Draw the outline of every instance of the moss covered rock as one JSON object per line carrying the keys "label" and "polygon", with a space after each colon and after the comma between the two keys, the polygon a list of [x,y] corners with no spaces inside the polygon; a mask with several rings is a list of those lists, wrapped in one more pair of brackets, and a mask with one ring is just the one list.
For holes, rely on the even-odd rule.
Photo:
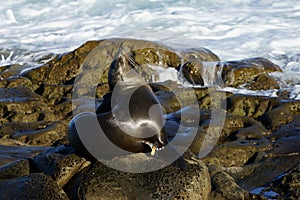
{"label": "moss covered rock", "polygon": [[[223,63],[222,79],[223,79],[225,85],[231,87],[239,87],[243,86],[250,89],[257,90],[279,88],[278,84],[276,84],[276,80],[268,74],[272,72],[282,71],[279,66],[264,58],[249,58],[251,59],[246,59],[238,61],[230,61]],[[261,81],[258,84],[257,81]]]}

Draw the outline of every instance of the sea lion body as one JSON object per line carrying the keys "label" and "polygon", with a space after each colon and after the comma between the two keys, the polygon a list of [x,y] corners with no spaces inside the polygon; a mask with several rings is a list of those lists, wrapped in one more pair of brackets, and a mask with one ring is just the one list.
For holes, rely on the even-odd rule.
{"label": "sea lion body", "polygon": [[[157,99],[150,86],[140,79],[134,71],[128,77],[127,72],[134,69],[129,63],[125,56],[122,55],[111,63],[109,74],[109,85],[111,90],[118,90],[117,95],[112,94],[108,95],[101,109],[96,111],[98,121],[103,131],[109,140],[117,146],[125,151],[137,153],[140,152],[150,152],[153,147],[157,148],[158,150],[164,147],[168,143],[166,133],[163,127],[163,116],[158,99]],[[81,151],[85,154],[89,154],[82,143],[75,126],[75,121],[79,121],[81,117],[88,117],[89,113],[83,114],[81,113],[72,119],[69,125],[69,139],[70,143],[77,151]],[[107,105],[112,105],[112,102],[118,102],[108,109],[106,109]],[[128,103],[126,101],[126,94],[130,94]],[[129,110],[129,115],[124,115],[126,110]],[[111,156],[119,156],[112,153],[107,154]],[[150,109],[154,112],[149,113]]]}

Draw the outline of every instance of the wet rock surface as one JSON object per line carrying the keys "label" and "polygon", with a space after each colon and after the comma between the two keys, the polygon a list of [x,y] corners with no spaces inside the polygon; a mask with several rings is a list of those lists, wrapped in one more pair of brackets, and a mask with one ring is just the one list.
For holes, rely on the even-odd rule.
{"label": "wet rock surface", "polygon": [[237,184],[233,177],[219,168],[218,168],[214,166],[210,166],[209,168],[212,180],[212,185],[214,189],[210,196],[210,199],[262,199],[266,199],[262,196],[257,195],[249,192]]}
{"label": "wet rock surface", "polygon": [[6,179],[10,179],[15,178],[21,176],[25,176],[30,174],[30,171],[29,160],[23,159],[19,160],[17,160],[13,162],[11,162],[5,165],[1,165],[0,172],[0,178],[1,180]]}
{"label": "wet rock surface", "polygon": [[264,58],[249,58],[251,59],[246,59],[238,61],[233,61],[225,62],[223,65],[222,78],[226,86],[237,87],[241,86],[245,84],[246,88],[253,89],[264,90],[268,89],[279,88],[277,84],[275,79],[273,79],[268,73],[275,72],[282,72],[279,66]]}
{"label": "wet rock surface", "polygon": [[[280,87],[270,73],[282,71],[278,66],[263,58],[254,58],[237,61],[222,62],[212,51],[204,48],[191,49],[184,52],[179,52],[153,42],[134,40],[116,39],[87,42],[72,52],[55,56],[45,64],[19,74],[24,69],[24,65],[0,66],[0,190],[1,198],[8,199],[210,199],[264,199],[268,198],[287,199],[299,199],[300,127],[300,100],[293,100],[282,97],[267,97],[252,95],[234,94],[213,88],[211,84],[218,84],[218,75],[226,86],[256,90],[266,90]],[[90,111],[97,108],[103,99],[109,98],[108,69],[118,52],[115,43],[119,44],[133,60],[135,68],[146,81],[155,81],[155,67],[177,69],[179,77],[193,85],[185,87],[176,82],[169,81],[149,84],[163,107],[167,117],[166,128],[170,141],[177,136],[183,140],[187,139],[189,124],[196,117],[188,113],[193,109],[192,96],[200,108],[198,130],[187,152],[183,155],[187,169],[183,171],[172,165],[153,172],[136,174],[123,172],[113,169],[94,159],[82,156],[70,146],[67,135],[68,125],[73,116],[73,111]],[[77,99],[72,106],[73,90],[80,83],[84,84],[77,91],[83,97],[94,89],[96,104],[82,106],[78,106],[77,101],[88,101],[84,99]],[[132,168],[137,167],[131,161],[142,159],[151,165],[154,158],[142,153],[132,155],[116,157],[122,165]],[[199,153],[205,143],[217,136],[208,134],[209,129],[221,130],[212,150],[202,158]],[[215,113],[225,117],[220,126],[213,126]],[[110,105],[106,99],[98,109],[99,112],[110,111]],[[103,75],[99,76],[98,66],[103,66]],[[213,99],[220,99],[220,103],[218,109]],[[80,73],[83,71],[92,72],[92,75]],[[181,108],[181,101],[188,107]],[[205,71],[211,73],[204,77]],[[207,85],[199,88],[198,85]]]}
{"label": "wet rock surface", "polygon": [[282,175],[281,175],[275,179],[264,188],[260,188],[263,189],[258,193],[264,194],[270,198],[283,199],[299,199],[300,197],[300,167],[299,165],[294,168],[286,173]]}
{"label": "wet rock surface", "polygon": [[[137,174],[122,172],[112,169],[99,162],[94,165],[85,173],[81,175],[81,182],[78,188],[79,192],[78,193],[82,199],[90,199],[96,197],[100,199],[207,199],[211,190],[210,176],[209,175],[208,170],[204,163],[198,160],[190,160],[186,171],[183,171],[178,168],[174,168],[173,166],[169,166],[160,170],[152,172]],[[154,158],[147,158],[143,155],[137,154],[130,158],[132,160],[138,159],[143,156],[145,160]],[[120,157],[119,160],[128,159],[125,157]]]}
{"label": "wet rock surface", "polygon": [[37,171],[43,172],[46,174],[50,175],[59,187],[63,187],[65,184],[69,182],[71,178],[83,168],[89,166],[90,162],[71,153],[73,149],[67,148],[64,146],[60,146],[60,147],[43,152],[40,154],[34,157],[32,163],[33,169]]}
{"label": "wet rock surface", "polygon": [[[12,141],[8,142],[5,140],[1,140],[0,151],[1,151],[0,158],[0,163],[1,165],[8,164],[11,162],[23,159],[32,158],[36,155],[48,149],[50,147],[40,146],[26,146],[26,144],[21,144],[18,142],[14,142]],[[23,145],[25,146],[20,146]]]}
{"label": "wet rock surface", "polygon": [[64,200],[68,199],[67,195],[57,186],[51,178],[43,174],[32,173],[32,174],[25,176],[21,176],[17,178],[6,180],[1,180],[0,183],[1,198],[6,199],[60,199]]}

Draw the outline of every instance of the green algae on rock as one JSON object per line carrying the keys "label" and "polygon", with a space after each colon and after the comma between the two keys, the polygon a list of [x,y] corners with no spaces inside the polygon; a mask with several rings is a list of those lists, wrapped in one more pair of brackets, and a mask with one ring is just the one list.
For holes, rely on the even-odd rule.
{"label": "green algae on rock", "polygon": [[[268,74],[274,72],[280,72],[282,71],[279,66],[264,58],[249,58],[251,59],[246,59],[238,61],[229,61],[224,63],[223,65],[222,78],[226,86],[234,87],[238,87],[243,85],[247,87],[247,83],[249,89],[264,90],[268,89],[279,88],[277,84],[273,85],[277,81]],[[265,82],[258,84],[251,87],[251,83],[252,84],[258,80]]]}

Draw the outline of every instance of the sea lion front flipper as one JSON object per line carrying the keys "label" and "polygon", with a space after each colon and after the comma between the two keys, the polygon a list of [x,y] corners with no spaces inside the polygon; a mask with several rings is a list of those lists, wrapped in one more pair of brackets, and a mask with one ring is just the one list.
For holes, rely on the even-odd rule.
{"label": "sea lion front flipper", "polygon": [[97,114],[101,113],[110,112],[111,110],[111,100],[112,92],[110,92],[108,93],[103,96],[103,100],[99,107],[97,108],[96,112]]}

